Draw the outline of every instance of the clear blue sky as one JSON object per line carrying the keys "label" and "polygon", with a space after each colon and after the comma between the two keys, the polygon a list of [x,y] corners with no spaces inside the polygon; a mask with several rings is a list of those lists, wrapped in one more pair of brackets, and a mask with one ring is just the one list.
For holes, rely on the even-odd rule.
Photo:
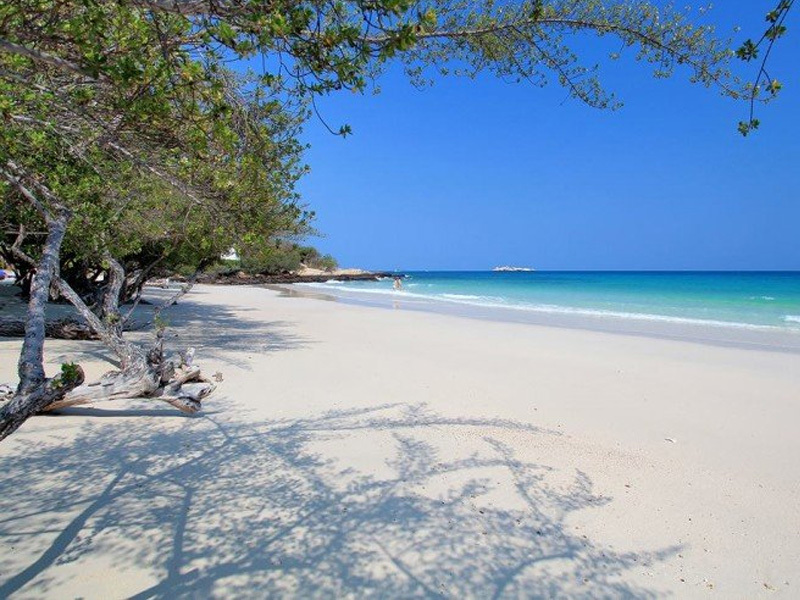
{"label": "clear blue sky", "polygon": [[[433,87],[422,91],[413,88],[398,69],[381,78],[382,94],[359,96],[344,92],[317,103],[331,125],[350,124],[355,134],[345,140],[328,134],[319,122],[309,122],[304,137],[312,146],[306,157],[312,171],[300,186],[304,199],[318,214],[317,226],[326,236],[311,242],[338,258],[341,265],[379,269],[484,269],[501,264],[529,265],[544,270],[571,269],[763,269],[800,270],[800,74],[796,60],[800,53],[800,9],[795,8],[786,38],[776,47],[770,70],[786,84],[779,100],[758,110],[763,127],[745,140],[736,131],[736,122],[747,117],[747,106],[720,97],[718,92],[689,84],[687,72],[678,71],[671,80],[653,80],[647,67],[628,57],[602,65],[603,80],[626,104],[617,112],[599,111],[568,99],[557,84],[543,90],[527,84],[506,84],[488,75],[477,79],[439,78]],[[738,39],[764,31],[763,15],[775,1],[757,0],[716,6],[710,16],[727,33],[738,23],[745,27]],[[586,57],[591,61],[603,60],[605,50],[600,46]]]}

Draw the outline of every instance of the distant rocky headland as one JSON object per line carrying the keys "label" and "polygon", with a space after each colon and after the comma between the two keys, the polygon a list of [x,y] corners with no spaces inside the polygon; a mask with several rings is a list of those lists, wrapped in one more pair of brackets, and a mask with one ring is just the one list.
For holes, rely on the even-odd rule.
{"label": "distant rocky headland", "polygon": [[397,276],[399,274],[387,272],[373,272],[356,269],[339,269],[327,271],[305,267],[297,271],[270,274],[266,273],[246,273],[242,271],[235,271],[212,274],[203,274],[196,279],[198,283],[226,285],[277,284],[300,283],[320,283],[330,281],[374,281],[384,278]]}

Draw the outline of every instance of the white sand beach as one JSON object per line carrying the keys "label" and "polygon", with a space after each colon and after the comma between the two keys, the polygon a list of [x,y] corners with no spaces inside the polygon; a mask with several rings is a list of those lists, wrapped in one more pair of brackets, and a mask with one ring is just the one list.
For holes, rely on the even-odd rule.
{"label": "white sand beach", "polygon": [[[165,315],[171,326],[168,342],[176,350],[195,345],[204,373],[222,372],[223,379],[199,416],[187,417],[159,401],[131,401],[64,410],[62,415],[34,417],[0,446],[0,597],[29,598],[333,597],[560,598],[678,597],[764,598],[800,596],[800,354],[359,306],[310,298],[287,297],[265,288],[198,286]],[[54,368],[65,359],[80,362],[91,380],[109,368],[100,343],[47,341],[47,364]],[[14,382],[19,340],[0,339],[0,382]]]}

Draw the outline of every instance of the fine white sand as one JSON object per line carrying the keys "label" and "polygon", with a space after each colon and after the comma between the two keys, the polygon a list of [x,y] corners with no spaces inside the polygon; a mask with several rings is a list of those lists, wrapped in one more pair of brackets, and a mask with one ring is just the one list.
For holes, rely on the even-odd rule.
{"label": "fine white sand", "polygon": [[[199,286],[166,315],[172,324],[170,346],[197,346],[197,361],[209,375],[219,370],[225,377],[199,417],[187,418],[158,401],[126,401],[35,418],[0,446],[0,596],[65,598],[282,597],[704,597],[800,597],[800,355],[357,306],[314,299],[284,297],[262,288]],[[96,343],[48,342],[48,365],[76,359],[92,378],[106,370],[105,351]],[[13,381],[19,340],[0,340],[0,381]]]}

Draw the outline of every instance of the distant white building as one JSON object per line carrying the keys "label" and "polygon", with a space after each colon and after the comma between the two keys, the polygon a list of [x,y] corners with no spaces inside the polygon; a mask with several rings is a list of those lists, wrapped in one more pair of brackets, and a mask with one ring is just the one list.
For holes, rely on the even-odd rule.
{"label": "distant white building", "polygon": [[236,261],[240,260],[238,254],[234,248],[231,248],[229,251],[221,255],[220,259],[223,260]]}

